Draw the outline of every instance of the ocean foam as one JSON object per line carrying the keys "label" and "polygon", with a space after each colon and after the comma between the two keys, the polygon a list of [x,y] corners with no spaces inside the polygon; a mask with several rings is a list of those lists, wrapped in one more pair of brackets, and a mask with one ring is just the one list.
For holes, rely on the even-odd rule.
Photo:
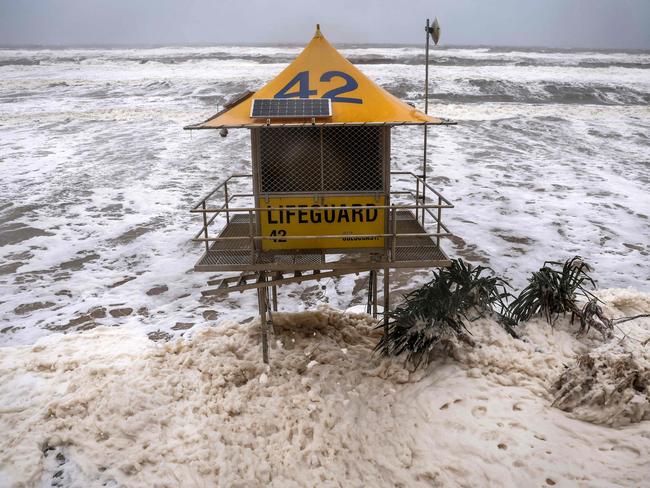
{"label": "ocean foam", "polygon": [[[218,328],[205,327],[188,338],[163,344],[152,343],[138,328],[99,328],[79,334],[50,336],[29,347],[0,348],[0,428],[0,479],[6,485],[48,485],[55,480],[70,486],[139,486],[193,484],[200,486],[292,486],[339,485],[389,486],[567,484],[640,486],[648,476],[646,460],[650,454],[647,421],[616,430],[572,419],[572,415],[598,422],[599,404],[582,402],[582,410],[569,415],[550,407],[553,400],[552,384],[572,360],[600,344],[597,333],[577,340],[568,320],[561,320],[555,330],[536,318],[522,330],[523,340],[515,340],[489,319],[473,325],[472,332],[481,346],[470,350],[461,345],[454,351],[457,361],[442,358],[414,374],[397,359],[382,359],[371,352],[381,333],[369,317],[322,308],[317,311],[276,315],[270,369],[261,363],[258,324],[223,321]],[[649,296],[613,290],[606,293],[611,313],[619,315],[636,306],[648,311]],[[622,339],[621,331],[642,339],[650,337],[650,320],[623,323],[612,345]],[[628,305],[626,309],[613,308],[620,299]]]}
{"label": "ocean foam", "polygon": [[[202,249],[188,241],[201,223],[187,209],[229,173],[250,173],[248,132],[232,130],[225,140],[208,131],[182,132],[182,126],[211,116],[235,93],[257,88],[277,74],[301,48],[294,46],[208,46],[117,49],[0,49],[0,181],[0,242],[0,304],[0,344],[28,344],[53,331],[74,331],[93,327],[136,324],[147,333],[187,334],[180,324],[199,324],[207,317],[245,320],[255,315],[255,293],[237,294],[219,301],[208,301],[199,295],[210,275],[190,272]],[[592,264],[601,286],[618,286],[649,290],[650,214],[648,149],[650,128],[649,54],[485,48],[446,48],[432,52],[430,113],[459,120],[459,126],[430,128],[430,179],[457,206],[442,216],[456,237],[442,244],[451,256],[488,264],[520,288],[543,261],[581,254]],[[343,55],[369,60],[360,69],[396,94],[423,107],[422,49],[414,46],[343,46]],[[280,288],[281,308],[297,312],[325,302],[341,310],[364,303],[367,274]],[[398,128],[392,134],[392,165],[395,170],[421,172],[421,128]],[[428,271],[392,274],[395,296],[428,279]],[[147,291],[166,285],[167,292],[148,296]],[[114,316],[110,311],[131,309],[132,314]]]}

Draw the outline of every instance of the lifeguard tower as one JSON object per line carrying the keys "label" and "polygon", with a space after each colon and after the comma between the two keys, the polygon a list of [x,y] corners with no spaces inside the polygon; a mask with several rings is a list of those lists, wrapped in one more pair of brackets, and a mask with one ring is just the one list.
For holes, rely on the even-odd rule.
{"label": "lifeguard tower", "polygon": [[275,78],[258,91],[244,94],[226,105],[224,109],[209,119],[185,129],[218,129],[224,137],[229,129],[243,128],[251,130],[252,174],[230,174],[190,210],[202,215],[202,227],[193,240],[204,244],[204,252],[194,267],[196,271],[240,273],[207,282],[213,287],[202,292],[205,297],[257,289],[261,327],[263,358],[268,363],[268,331],[272,324],[272,312],[278,309],[277,288],[283,285],[366,271],[370,273],[367,311],[377,316],[377,272],[383,271],[383,308],[388,311],[390,300],[390,269],[446,267],[451,263],[439,245],[441,238],[451,235],[442,221],[442,210],[454,206],[426,182],[426,162],[421,174],[390,170],[391,129],[397,126],[416,125],[444,125],[452,122],[426,115],[377,86],[330,45],[317,27],[314,37],[298,57]]}

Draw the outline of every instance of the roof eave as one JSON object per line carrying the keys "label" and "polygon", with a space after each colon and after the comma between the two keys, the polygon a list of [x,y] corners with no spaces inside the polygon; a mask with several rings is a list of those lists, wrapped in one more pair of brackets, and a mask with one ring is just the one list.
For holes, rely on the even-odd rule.
{"label": "roof eave", "polygon": [[230,124],[226,124],[206,126],[204,123],[185,126],[183,130],[231,129],[248,128],[248,129],[257,128],[288,127],[325,127],[348,126],[422,126],[449,125],[457,125],[457,122],[449,119],[441,119],[437,122],[421,122],[407,121],[401,122],[397,121],[391,122],[304,122],[298,123],[294,122],[288,123],[279,123],[275,122],[270,124],[264,123]]}

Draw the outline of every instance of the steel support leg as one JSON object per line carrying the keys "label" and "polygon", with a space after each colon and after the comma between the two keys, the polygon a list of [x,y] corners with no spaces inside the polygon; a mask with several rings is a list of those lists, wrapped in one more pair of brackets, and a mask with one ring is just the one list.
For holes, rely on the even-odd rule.
{"label": "steel support leg", "polygon": [[272,306],[273,300],[272,291],[268,287],[266,288],[267,294],[266,304],[267,306],[267,332],[270,331],[275,338],[276,332],[274,326]]}
{"label": "steel support leg", "polygon": [[369,273],[368,287],[367,304],[367,308],[366,312],[369,316],[370,315],[372,310],[372,303],[374,294],[373,290],[374,280],[374,275],[375,271],[371,270]]}
{"label": "steel support leg", "polygon": [[384,311],[383,320],[386,349],[385,353],[389,352],[388,338],[389,332],[389,318],[388,314],[390,305],[390,275],[389,268],[385,266],[384,271]]}
{"label": "steel support leg", "polygon": [[[257,289],[258,295],[258,305],[260,317],[262,348],[263,361],[265,364],[269,364],[268,343],[268,336],[267,311],[268,307],[267,300],[267,287],[262,287]],[[266,277],[264,272],[260,272],[259,281],[266,281]]]}
{"label": "steel support leg", "polygon": [[378,276],[377,278],[378,273],[377,270],[373,270],[373,309],[372,314],[373,318],[377,319],[377,314],[378,294],[377,288],[378,282]]}
{"label": "steel support leg", "polygon": [[272,289],[272,308],[273,312],[277,312],[278,310],[278,305],[277,286],[273,284]]}

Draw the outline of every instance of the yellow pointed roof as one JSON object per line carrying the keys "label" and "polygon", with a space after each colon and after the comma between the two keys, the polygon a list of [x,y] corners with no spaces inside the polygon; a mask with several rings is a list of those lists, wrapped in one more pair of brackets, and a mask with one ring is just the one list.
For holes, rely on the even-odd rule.
{"label": "yellow pointed roof", "polygon": [[392,95],[372,81],[339,53],[324,37],[318,26],[315,35],[299,56],[276,77],[255,93],[244,97],[235,103],[204,122],[186,127],[186,129],[195,129],[247,127],[256,127],[269,125],[312,125],[312,119],[271,119],[267,120],[250,117],[252,101],[256,99],[285,98],[330,98],[332,102],[332,117],[316,119],[316,125],[365,124],[408,125],[433,124],[447,124],[446,120],[429,116],[411,106]]}

